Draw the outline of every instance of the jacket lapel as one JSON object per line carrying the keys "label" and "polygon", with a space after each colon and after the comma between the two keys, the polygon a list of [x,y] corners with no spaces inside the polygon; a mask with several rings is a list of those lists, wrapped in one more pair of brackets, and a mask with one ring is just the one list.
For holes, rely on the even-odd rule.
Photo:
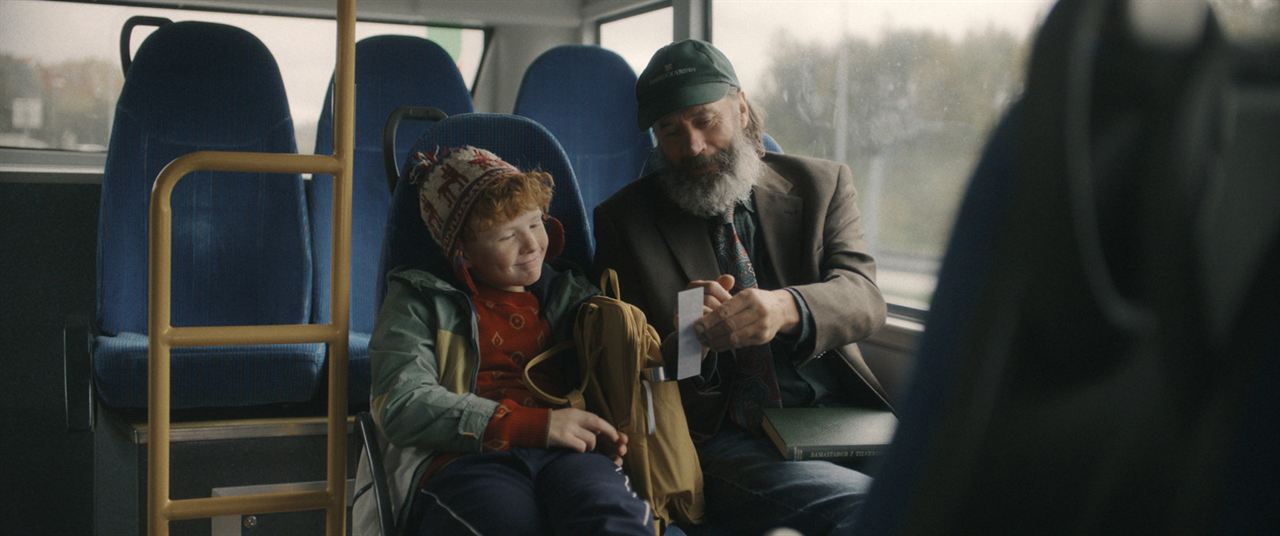
{"label": "jacket lapel", "polygon": [[696,217],[681,210],[664,198],[658,213],[658,227],[672,253],[688,281],[699,279],[713,279],[720,273],[710,239],[708,226],[706,220]]}
{"label": "jacket lapel", "polygon": [[801,258],[800,252],[802,241],[800,230],[800,217],[803,207],[803,200],[788,193],[793,186],[766,164],[766,171],[755,189],[755,199],[760,229],[769,261],[773,267],[780,286],[791,286],[801,269],[797,264]]}

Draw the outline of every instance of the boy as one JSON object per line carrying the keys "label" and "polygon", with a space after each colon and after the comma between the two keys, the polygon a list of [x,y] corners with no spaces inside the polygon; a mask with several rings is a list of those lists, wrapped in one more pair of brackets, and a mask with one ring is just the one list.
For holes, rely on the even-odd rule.
{"label": "boy", "polygon": [[[536,399],[520,379],[526,361],[569,335],[578,304],[597,291],[578,274],[556,271],[544,262],[563,246],[563,230],[545,214],[552,196],[553,180],[546,172],[522,172],[487,150],[466,146],[422,156],[412,175],[419,188],[419,206],[424,223],[449,260],[452,273],[442,274],[411,268],[393,271],[370,345],[373,378],[371,411],[387,441],[385,460],[398,517],[415,534],[653,534],[649,506],[632,493],[619,466],[628,438],[593,413],[570,408],[552,409]],[[572,379],[573,360],[564,354],[531,372],[538,385],[566,391]]]}

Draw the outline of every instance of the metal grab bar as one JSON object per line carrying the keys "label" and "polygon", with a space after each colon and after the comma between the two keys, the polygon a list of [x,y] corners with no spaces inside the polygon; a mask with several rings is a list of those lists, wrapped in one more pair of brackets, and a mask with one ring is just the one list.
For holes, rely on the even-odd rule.
{"label": "metal grab bar", "polygon": [[422,121],[433,121],[437,122],[446,118],[447,114],[438,108],[418,106],[399,106],[389,116],[384,126],[383,133],[383,145],[384,167],[388,180],[389,192],[394,195],[395,187],[400,175],[398,162],[395,154],[397,130],[400,122],[406,118]]}
{"label": "metal grab bar", "polygon": [[[149,275],[148,504],[148,535],[168,536],[170,521],[229,515],[326,509],[326,535],[341,536],[346,530],[346,425],[351,235],[352,183],[354,124],[355,0],[337,0],[338,45],[334,103],[334,156],[229,152],[195,152],[175,159],[162,170],[152,188],[149,213]],[[195,171],[328,174],[334,179],[331,285],[331,323],[318,325],[173,327],[171,323],[172,191],[179,180]],[[256,343],[270,344],[327,342],[329,355],[326,486],[324,491],[286,492],[176,500],[169,498],[171,347]]]}
{"label": "metal grab bar", "polygon": [[297,344],[321,341],[328,342],[340,342],[342,334],[336,331],[328,324],[299,324],[294,325],[244,326],[194,327],[171,327],[166,335],[171,346],[178,347],[261,344]]}
{"label": "metal grab bar", "polygon": [[143,16],[133,16],[128,19],[123,26],[119,42],[119,50],[123,74],[127,77],[132,61],[130,54],[130,49],[132,33],[133,29],[138,26],[153,26],[157,28],[170,24],[172,24],[172,20],[163,17]]}

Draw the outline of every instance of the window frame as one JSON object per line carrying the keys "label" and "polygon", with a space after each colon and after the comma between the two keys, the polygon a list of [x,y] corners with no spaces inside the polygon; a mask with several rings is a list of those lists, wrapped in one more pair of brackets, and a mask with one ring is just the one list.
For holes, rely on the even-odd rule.
{"label": "window frame", "polygon": [[[95,173],[100,176],[104,172],[107,151],[77,151],[58,148],[36,148],[0,146],[0,173],[7,174],[15,173],[58,174],[70,172],[81,175]],[[337,22],[332,16],[279,9],[252,9],[229,6],[181,4],[175,5],[159,5],[147,2],[120,0],[95,0],[92,4],[98,5],[152,9],[176,10],[186,12],[269,16],[331,21]],[[420,27],[483,31],[482,48],[476,72],[467,83],[469,93],[474,100],[477,86],[489,56],[494,30],[491,25],[475,25],[421,21],[407,22],[390,17],[357,17],[357,23],[362,22]],[[57,3],[83,4],[87,2],[73,0],[48,0]]]}
{"label": "window frame", "polygon": [[598,18],[594,20],[594,44],[598,46],[602,44],[601,30],[603,25],[667,8],[674,8],[674,2],[671,0],[664,0],[640,5],[622,11]]}

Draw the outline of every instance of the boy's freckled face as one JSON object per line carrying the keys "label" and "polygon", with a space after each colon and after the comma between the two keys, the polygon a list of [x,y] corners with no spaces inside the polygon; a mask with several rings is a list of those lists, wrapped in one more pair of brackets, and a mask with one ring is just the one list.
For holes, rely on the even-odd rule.
{"label": "boy's freckled face", "polygon": [[462,239],[461,246],[473,279],[480,284],[508,291],[521,291],[539,279],[548,244],[548,236],[543,221],[542,210],[534,209],[522,213],[510,221],[502,222],[476,233],[474,237]]}

